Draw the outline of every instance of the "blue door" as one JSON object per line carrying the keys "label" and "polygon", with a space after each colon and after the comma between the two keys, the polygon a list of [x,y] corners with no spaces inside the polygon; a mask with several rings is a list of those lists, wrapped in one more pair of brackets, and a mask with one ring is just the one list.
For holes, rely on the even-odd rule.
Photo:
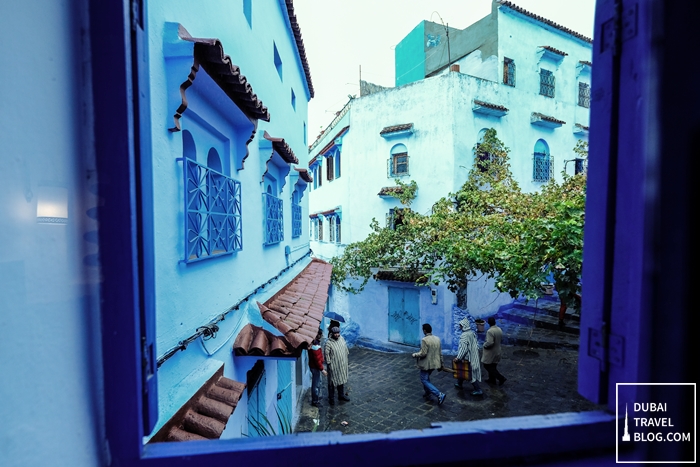
{"label": "blue door", "polygon": [[389,334],[388,341],[415,346],[420,346],[420,335],[419,291],[414,288],[408,288],[388,287],[389,299]]}

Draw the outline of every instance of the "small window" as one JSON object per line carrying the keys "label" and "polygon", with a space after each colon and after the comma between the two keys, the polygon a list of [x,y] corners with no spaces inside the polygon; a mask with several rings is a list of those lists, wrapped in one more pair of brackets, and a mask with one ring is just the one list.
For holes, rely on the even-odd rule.
{"label": "small window", "polygon": [[406,208],[395,208],[390,210],[387,216],[387,227],[393,230],[404,224],[404,217]]}
{"label": "small window", "polygon": [[555,96],[555,78],[552,72],[545,69],[540,69],[540,94],[547,97],[554,98]]}
{"label": "small window", "polygon": [[589,108],[590,106],[590,85],[587,83],[579,82],[578,105],[582,107]]}
{"label": "small window", "polygon": [[336,242],[335,234],[336,222],[336,216],[332,216],[329,220],[329,241],[332,243]]}
{"label": "small window", "polygon": [[341,220],[340,216],[336,216],[335,229],[335,242],[337,243],[341,243]]}
{"label": "small window", "polygon": [[296,97],[294,92],[292,88],[291,93],[291,104],[293,109],[296,110]]}
{"label": "small window", "polygon": [[250,27],[252,28],[252,0],[243,0],[243,12],[246,19]]}
{"label": "small window", "polygon": [[388,162],[388,176],[389,178],[409,175],[409,158],[406,146],[402,144],[398,144],[391,149],[391,157]]}
{"label": "small window", "polygon": [[317,227],[317,240],[319,241],[323,241],[323,221],[321,217],[318,218]]}
{"label": "small window", "polygon": [[275,43],[273,42],[274,64],[279,76],[282,81],[283,78],[283,74],[282,61],[279,53]]}
{"label": "small window", "polygon": [[553,165],[549,151],[548,145],[545,141],[540,139],[536,142],[533,158],[533,181],[538,182],[546,182],[552,178],[553,170]]}
{"label": "small window", "polygon": [[303,122],[303,139],[305,147],[308,143],[307,142],[307,127],[306,122]]}
{"label": "small window", "polygon": [[504,58],[503,77],[503,83],[510,86],[515,86],[515,62],[511,59],[506,57]]}
{"label": "small window", "polygon": [[330,156],[326,158],[326,177],[328,181],[332,181],[334,179],[335,175],[334,162],[334,156]]}
{"label": "small window", "polygon": [[319,181],[318,182],[318,186],[319,188],[322,184],[322,169],[320,163],[316,168],[315,170],[316,174],[315,180]]}
{"label": "small window", "polygon": [[335,167],[335,179],[340,178],[341,174],[341,156],[340,152],[337,152],[334,163]]}

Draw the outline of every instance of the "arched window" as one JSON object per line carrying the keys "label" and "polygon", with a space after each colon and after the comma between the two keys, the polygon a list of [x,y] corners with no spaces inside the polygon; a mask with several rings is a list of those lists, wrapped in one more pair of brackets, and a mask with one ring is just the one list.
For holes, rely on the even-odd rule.
{"label": "arched window", "polygon": [[183,144],[183,155],[186,159],[197,160],[196,153],[196,148],[194,140],[190,132],[186,130],[182,130]]}
{"label": "arched window", "polygon": [[540,139],[535,144],[533,159],[533,181],[538,182],[546,182],[552,178],[553,169],[553,165],[548,146],[544,140]]}
{"label": "arched window", "polygon": [[223,172],[222,167],[221,159],[218,153],[215,148],[211,148],[208,153],[207,158],[207,165],[209,168],[221,173]]}
{"label": "arched window", "polygon": [[264,176],[265,191],[263,194],[263,198],[265,222],[265,232],[264,245],[271,245],[280,243],[284,239],[283,224],[283,208],[281,198],[277,198],[277,181],[269,172]]}
{"label": "arched window", "polygon": [[183,168],[185,172],[185,261],[192,262],[242,250],[241,199],[240,183],[223,174],[222,161],[216,149],[212,148],[208,151],[206,165],[197,162],[196,146],[192,135],[188,130],[183,130]]}
{"label": "arched window", "polygon": [[408,150],[404,144],[396,144],[391,150],[391,156],[388,162],[388,177],[397,177],[409,175],[409,165]]}

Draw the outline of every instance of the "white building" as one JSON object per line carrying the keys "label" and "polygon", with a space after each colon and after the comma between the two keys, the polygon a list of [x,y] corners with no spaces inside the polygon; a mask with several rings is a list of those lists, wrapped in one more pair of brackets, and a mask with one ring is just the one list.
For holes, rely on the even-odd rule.
{"label": "white building", "polygon": [[[396,87],[386,89],[362,83],[361,97],[352,99],[311,146],[309,169],[315,175],[310,200],[310,226],[313,252],[327,259],[340,253],[344,245],[367,238],[373,217],[383,224],[400,202],[387,194],[399,179],[405,182],[415,179],[419,188],[411,209],[428,214],[435,201],[461,188],[474,162],[474,147],[488,128],[492,128],[510,150],[511,170],[524,191],[533,192],[551,178],[561,179],[564,170],[571,174],[584,167],[572,150],[579,139],[588,140],[592,40],[521,9],[509,2],[494,1],[491,14],[463,30],[449,29],[449,64],[445,26],[424,20],[396,46]],[[428,321],[446,346],[451,345],[456,320],[451,310],[456,298],[443,284],[432,289],[390,280],[392,275],[381,272],[360,295],[332,294],[331,308],[359,323],[361,337],[416,345],[421,338],[420,324]],[[492,280],[470,280],[467,292],[467,307],[474,316],[492,315],[511,298],[506,294],[495,294]]]}

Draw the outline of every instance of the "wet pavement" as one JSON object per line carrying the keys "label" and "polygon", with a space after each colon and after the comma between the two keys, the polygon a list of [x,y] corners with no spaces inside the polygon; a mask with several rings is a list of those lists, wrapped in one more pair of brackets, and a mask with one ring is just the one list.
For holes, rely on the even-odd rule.
{"label": "wet pavement", "polygon": [[[465,389],[459,390],[454,387],[456,380],[449,372],[433,372],[431,380],[439,390],[447,394],[445,402],[440,406],[434,398],[425,402],[417,368],[410,352],[417,350],[410,347],[394,346],[394,350],[404,348],[405,352],[387,352],[356,346],[350,349],[349,366],[349,380],[346,387],[350,402],[336,402],[335,406],[328,405],[326,379],[322,381],[322,408],[310,406],[310,391],[305,395],[301,415],[295,431],[299,432],[324,431],[339,431],[345,434],[384,432],[409,429],[428,429],[433,424],[448,421],[467,421],[494,418],[598,410],[604,408],[588,401],[577,393],[578,363],[578,350],[566,347],[545,348],[519,345],[503,346],[504,352],[497,369],[508,379],[503,386],[482,383],[483,396],[471,396],[471,384],[465,383]],[[444,354],[445,365],[450,367],[452,355]],[[532,326],[522,325],[524,333],[532,331]],[[550,331],[556,340],[562,331]],[[488,373],[482,368],[483,379]]]}

